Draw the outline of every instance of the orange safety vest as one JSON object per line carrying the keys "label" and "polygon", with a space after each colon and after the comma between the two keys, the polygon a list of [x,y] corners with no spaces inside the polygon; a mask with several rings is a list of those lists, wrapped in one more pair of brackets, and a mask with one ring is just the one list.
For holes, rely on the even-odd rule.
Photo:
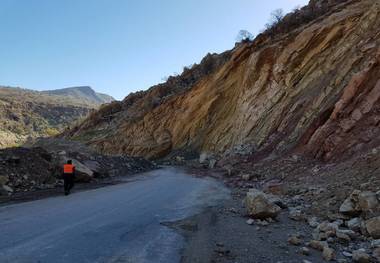
{"label": "orange safety vest", "polygon": [[70,164],[65,164],[64,167],[64,173],[67,174],[73,174],[74,172],[74,165]]}

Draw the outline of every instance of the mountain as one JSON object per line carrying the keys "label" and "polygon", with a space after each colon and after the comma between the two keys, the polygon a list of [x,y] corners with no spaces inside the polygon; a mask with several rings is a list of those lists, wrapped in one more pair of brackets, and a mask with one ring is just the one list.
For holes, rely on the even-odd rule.
{"label": "mountain", "polygon": [[42,93],[50,95],[54,95],[63,96],[79,100],[90,105],[95,104],[93,105],[97,105],[111,102],[115,100],[114,98],[108,95],[96,92],[90,87],[88,86],[82,86],[78,87],[73,87],[61,89],[42,91]]}
{"label": "mountain", "polygon": [[0,148],[15,146],[22,144],[31,138],[50,136],[56,135],[63,131],[67,127],[73,126],[75,122],[86,117],[89,113],[99,107],[102,104],[113,99],[106,95],[96,93],[90,88],[86,87],[76,88],[72,88],[54,91],[42,92],[18,88],[0,86]]}
{"label": "mountain", "polygon": [[169,78],[167,82],[153,87],[147,91],[131,94],[120,102],[113,102],[92,113],[88,118],[65,134],[68,138],[83,141],[105,153],[124,153],[151,158],[160,158],[174,152],[189,151],[198,154],[205,152],[220,155],[246,153],[254,160],[290,153],[297,153],[324,161],[335,160],[352,156],[380,145],[380,78],[380,8],[378,2],[373,0],[351,1],[329,1],[313,0],[305,7],[285,16],[283,20],[258,36],[254,41],[244,41],[231,50],[219,55],[209,55],[198,65],[184,71],[180,76]]}

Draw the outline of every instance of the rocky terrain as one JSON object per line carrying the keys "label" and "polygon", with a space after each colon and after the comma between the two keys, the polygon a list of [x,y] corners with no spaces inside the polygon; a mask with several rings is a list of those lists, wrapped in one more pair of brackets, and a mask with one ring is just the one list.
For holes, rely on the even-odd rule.
{"label": "rocky terrain", "polygon": [[29,139],[39,137],[52,136],[56,135],[79,120],[84,118],[93,110],[97,108],[103,103],[110,102],[112,98],[106,95],[95,93],[90,87],[83,87],[73,88],[51,91],[40,92],[18,88],[0,87],[0,148],[15,146],[21,145]]}
{"label": "rocky terrain", "polygon": [[[153,87],[148,91],[129,95],[124,101],[113,103],[92,114],[88,119],[68,133],[68,137],[79,139],[106,153],[124,153],[152,158],[160,158],[171,152],[190,149],[197,153],[206,152],[223,155],[243,146],[246,153],[252,153],[255,159],[292,152],[297,152],[326,161],[349,157],[378,145],[379,71],[379,2],[372,0],[356,1],[312,1],[309,6],[285,17],[286,21],[307,21],[296,26],[289,22],[288,26],[280,24],[283,28],[259,35],[253,42],[247,41],[239,44],[232,50],[219,55],[208,55],[200,64],[188,69],[179,77],[170,78],[166,83]],[[305,17],[309,12],[320,14],[309,21]]]}
{"label": "rocky terrain", "polygon": [[[58,139],[39,140],[32,147],[0,150],[0,195],[7,198],[26,192],[61,186],[60,171],[62,164],[68,159],[73,159],[78,171],[77,181],[93,182],[99,179],[128,174],[155,168],[154,164],[141,158],[155,159],[165,164],[187,165],[193,168],[195,176],[215,176],[231,187],[233,199],[220,208],[212,208],[190,219],[167,225],[183,232],[188,241],[188,246],[184,251],[184,262],[301,262],[305,263],[329,261],[346,262],[380,262],[380,17],[380,2],[376,0],[311,0],[309,5],[294,11],[268,28],[253,41],[247,40],[237,43],[233,49],[220,54],[208,54],[200,63],[184,69],[183,73],[145,91],[130,94],[122,101],[113,101],[84,87],[56,92],[36,93],[22,90],[0,89],[0,134],[4,134],[0,145],[16,144],[30,136],[54,135],[64,127],[69,126]],[[74,97],[86,96],[84,100],[70,104],[62,99],[62,94],[74,102]],[[100,98],[109,102],[96,110],[92,110]],[[84,121],[74,121],[85,116]]]}
{"label": "rocky terrain", "polygon": [[[322,261],[355,262],[380,262],[380,126],[380,2],[376,0],[357,0],[337,1],[311,0],[309,5],[291,13],[251,41],[243,41],[225,53],[206,56],[202,62],[187,69],[179,76],[170,78],[167,82],[153,87],[147,91],[129,95],[121,102],[114,102],[94,112],[84,121],[64,133],[64,137],[81,141],[103,153],[117,154],[122,153],[160,160],[168,164],[199,166],[209,169],[234,190],[234,207],[217,212],[208,218],[201,217],[193,219],[200,234],[189,233],[190,246],[204,243],[200,250],[207,249],[211,235],[216,246],[208,248],[213,252],[210,262],[281,262],[277,254],[269,258],[268,253],[261,259],[248,260],[252,253],[246,244],[257,246],[248,235],[258,235],[261,228],[268,228],[268,247],[279,241],[269,237],[272,232],[280,238],[280,231],[285,231],[286,241],[273,247],[273,251],[284,246],[296,248],[297,259],[293,253],[289,262],[318,262]],[[187,262],[204,262],[190,250]],[[216,239],[225,237],[224,243],[218,243]],[[243,218],[244,226],[235,223]]]}
{"label": "rocky terrain", "polygon": [[[272,248],[282,253],[284,249],[292,251],[294,246],[297,253],[292,255],[293,260],[298,259],[305,262],[321,262],[319,260],[345,262],[380,262],[380,248],[378,231],[380,227],[380,177],[378,171],[380,158],[377,147],[371,152],[343,162],[326,164],[322,162],[293,155],[273,160],[268,159],[254,164],[243,158],[225,162],[222,167],[214,170],[224,174],[221,178],[234,189],[236,202],[232,204],[237,214],[244,218],[247,224],[252,226],[252,230],[243,230],[261,234],[269,225],[270,233],[278,231],[283,233],[276,238],[269,240],[278,244]],[[226,242],[226,247],[230,246],[238,251],[239,246]],[[253,242],[245,238],[240,247]],[[236,234],[242,231],[243,226],[238,227],[234,226]],[[240,221],[228,219],[233,222]],[[220,262],[230,262],[221,260]]]}

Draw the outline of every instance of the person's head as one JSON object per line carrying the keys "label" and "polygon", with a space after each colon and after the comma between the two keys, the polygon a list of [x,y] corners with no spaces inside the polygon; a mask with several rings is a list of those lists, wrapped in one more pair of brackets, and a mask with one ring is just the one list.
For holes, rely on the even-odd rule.
{"label": "person's head", "polygon": [[72,160],[68,160],[67,163],[68,164],[72,164]]}

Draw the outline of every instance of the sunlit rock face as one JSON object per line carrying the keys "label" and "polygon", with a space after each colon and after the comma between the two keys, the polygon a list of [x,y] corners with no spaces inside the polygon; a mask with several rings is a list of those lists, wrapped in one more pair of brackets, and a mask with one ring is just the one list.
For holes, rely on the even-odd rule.
{"label": "sunlit rock face", "polygon": [[[191,149],[197,152],[225,153],[243,145],[251,145],[253,157],[260,158],[273,154],[295,152],[328,161],[350,156],[380,144],[380,30],[380,4],[373,0],[357,1],[331,1],[328,11],[309,21],[282,33],[259,35],[254,42],[240,43],[232,50],[219,55],[208,55],[200,64],[188,69],[180,76],[171,78],[165,83],[156,86],[147,91],[129,95],[124,101],[112,103],[96,112],[65,135],[85,142],[106,153],[124,153],[152,158],[158,158],[177,150]],[[321,1],[313,1],[308,8],[317,8]]]}

